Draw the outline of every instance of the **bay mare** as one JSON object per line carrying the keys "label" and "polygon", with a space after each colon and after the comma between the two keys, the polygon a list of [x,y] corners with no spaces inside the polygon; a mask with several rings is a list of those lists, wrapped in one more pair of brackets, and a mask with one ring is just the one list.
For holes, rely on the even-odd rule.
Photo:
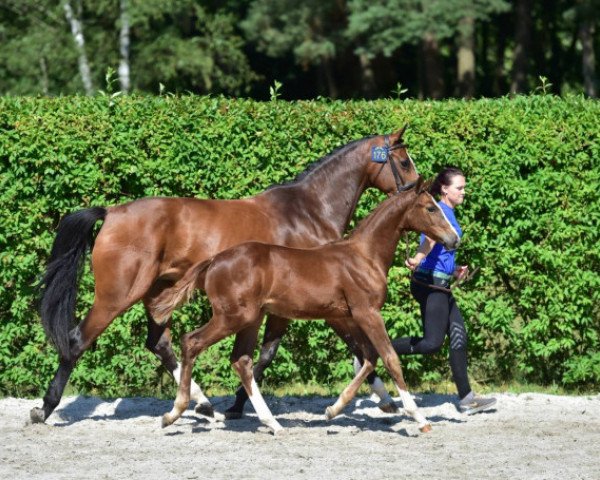
{"label": "bay mare", "polygon": [[[66,216],[60,222],[43,280],[40,314],[47,336],[58,349],[59,367],[44,396],[42,408],[33,408],[30,413],[32,422],[44,422],[57,406],[76,362],[116,317],[141,300],[146,308],[148,329],[146,347],[157,357],[179,383],[179,365],[171,344],[171,318],[156,319],[154,299],[169,292],[191,266],[235,245],[249,240],[294,247],[311,247],[339,239],[350,222],[360,196],[370,186],[388,194],[417,179],[416,169],[402,140],[406,126],[394,134],[367,137],[350,143],[322,158],[291,182],[274,186],[255,196],[238,200],[204,200],[192,198],[144,198],[116,206],[85,209]],[[91,308],[81,323],[76,323],[75,310],[78,276],[86,252],[94,244],[91,259],[95,283],[95,298]],[[285,330],[288,320],[270,314],[265,340],[266,350]],[[196,384],[192,382],[192,395],[201,413],[212,414],[212,406]],[[104,221],[94,240],[93,234],[94,224],[100,220]]]}
{"label": "bay mare", "polygon": [[168,318],[174,308],[190,297],[196,288],[204,289],[211,304],[213,315],[207,324],[183,336],[181,379],[173,409],[163,416],[163,427],[172,424],[187,409],[190,399],[191,376],[193,364],[198,355],[212,345],[230,335],[237,334],[231,358],[232,365],[239,376],[261,422],[277,433],[283,430],[266,405],[253,376],[252,359],[258,333],[266,312],[287,318],[317,319],[326,318],[336,331],[349,332],[364,357],[363,366],[335,403],[326,410],[327,419],[335,417],[354,396],[380,356],[398,388],[405,409],[418,423],[421,431],[430,431],[430,425],[418,409],[407,390],[398,357],[393,348],[380,313],[386,298],[388,273],[393,262],[400,235],[407,230],[422,232],[449,249],[456,249],[460,237],[420,180],[415,187],[387,199],[352,232],[348,239],[309,249],[302,249],[251,242],[236,246],[192,267],[175,287],[156,299],[155,311],[159,318]]}

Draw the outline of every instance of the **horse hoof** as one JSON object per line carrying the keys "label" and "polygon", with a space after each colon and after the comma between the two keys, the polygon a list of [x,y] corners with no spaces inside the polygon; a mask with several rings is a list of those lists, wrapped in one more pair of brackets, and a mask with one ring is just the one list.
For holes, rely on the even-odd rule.
{"label": "horse hoof", "polygon": [[394,414],[399,412],[399,407],[392,401],[387,403],[381,404],[378,405],[379,409],[384,412],[390,414]]}
{"label": "horse hoof", "polygon": [[273,429],[273,434],[274,436],[279,438],[283,437],[287,435],[287,430],[281,427],[277,429]]}
{"label": "horse hoof", "polygon": [[30,411],[30,418],[32,423],[44,423],[45,421],[45,414],[43,409],[36,407]]}
{"label": "horse hoof", "polygon": [[224,414],[225,418],[229,420],[241,419],[243,417],[243,413],[239,411],[233,410],[229,409],[231,410],[226,410]]}
{"label": "horse hoof", "polygon": [[199,403],[195,408],[195,412],[198,414],[203,415],[207,417],[213,417],[215,416],[215,412],[213,407],[212,404],[208,403]]}
{"label": "horse hoof", "polygon": [[327,420],[331,420],[331,419],[335,418],[336,414],[333,409],[332,406],[328,406],[325,411],[325,415]]}
{"label": "horse hoof", "polygon": [[432,429],[431,424],[428,423],[419,428],[419,430],[423,433],[427,433],[431,432]]}
{"label": "horse hoof", "polygon": [[161,425],[162,428],[165,428],[169,426],[174,422],[170,414],[167,413],[163,415]]}

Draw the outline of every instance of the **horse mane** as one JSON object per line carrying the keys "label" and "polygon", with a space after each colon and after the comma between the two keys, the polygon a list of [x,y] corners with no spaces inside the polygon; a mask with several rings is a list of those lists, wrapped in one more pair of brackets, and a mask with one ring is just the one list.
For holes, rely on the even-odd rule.
{"label": "horse mane", "polygon": [[309,176],[316,170],[341,156],[346,155],[356,148],[363,141],[374,137],[374,135],[355,140],[339,147],[323,157],[311,163],[293,179],[284,181],[280,183],[273,184],[264,191],[268,191],[275,188],[292,186],[296,185]]}

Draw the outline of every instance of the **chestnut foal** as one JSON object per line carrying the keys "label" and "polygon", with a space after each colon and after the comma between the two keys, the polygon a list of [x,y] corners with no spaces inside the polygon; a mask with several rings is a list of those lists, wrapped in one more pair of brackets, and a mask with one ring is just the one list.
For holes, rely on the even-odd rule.
{"label": "chestnut foal", "polygon": [[183,336],[181,380],[173,409],[163,416],[163,427],[170,425],[181,416],[189,405],[192,367],[197,356],[211,345],[230,335],[238,334],[230,361],[240,377],[261,422],[277,433],[283,430],[266,405],[253,376],[252,357],[263,315],[269,313],[288,318],[316,319],[327,318],[330,325],[343,325],[342,330],[350,333],[364,355],[363,367],[335,403],[326,410],[327,419],[335,418],[355,395],[359,387],[372,370],[379,355],[395,382],[405,409],[417,422],[422,432],[429,431],[431,427],[407,391],[398,357],[393,348],[380,313],[387,294],[387,277],[400,236],[406,230],[422,232],[451,249],[456,248],[460,238],[420,179],[414,188],[388,198],[355,229],[347,239],[308,249],[299,249],[253,242],[238,245],[192,267],[174,288],[157,298],[153,307],[158,319],[167,318],[180,303],[190,298],[195,288],[206,290],[214,315],[206,325]]}

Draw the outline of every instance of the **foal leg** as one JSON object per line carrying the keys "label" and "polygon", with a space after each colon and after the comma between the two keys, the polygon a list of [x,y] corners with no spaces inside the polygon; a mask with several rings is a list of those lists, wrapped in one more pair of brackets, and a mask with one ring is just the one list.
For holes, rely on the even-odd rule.
{"label": "foal leg", "polygon": [[256,343],[260,321],[254,326],[252,326],[238,333],[236,339],[231,358],[232,365],[240,377],[244,388],[257,414],[260,421],[266,426],[271,429],[275,436],[284,432],[283,428],[274,417],[263,398],[253,375],[252,363],[252,356]]}
{"label": "foal leg", "polygon": [[[355,355],[353,364],[355,373],[357,376],[362,367],[361,359],[363,358],[361,350],[357,347],[356,340],[350,333],[348,329],[349,319],[339,319],[331,318],[325,321],[327,322]],[[384,413],[397,413],[399,409],[387,391],[383,382],[375,373],[373,369],[367,378],[371,391],[379,397],[380,401],[378,406]]]}
{"label": "foal leg", "polygon": [[377,359],[377,354],[366,337],[364,335],[361,330],[350,324],[353,323],[351,319],[347,319],[346,324],[355,341],[359,343],[362,349],[361,355],[363,358],[363,364],[356,374],[354,378],[348,386],[342,392],[334,405],[327,407],[325,414],[327,419],[331,419],[338,415],[343,409],[354,397],[364,381],[373,370]]}
{"label": "foal leg", "polygon": [[363,312],[356,312],[357,318],[361,319],[360,325],[363,331],[372,343],[394,381],[402,400],[405,411],[417,421],[420,430],[425,433],[431,431],[431,425],[421,413],[418,408],[407,389],[404,379],[398,356],[393,347],[390,339],[388,335],[382,318],[379,312],[374,310],[367,310]]}
{"label": "foal leg", "polygon": [[221,313],[215,313],[213,308],[213,316],[207,324],[198,329],[186,334],[182,338],[182,358],[180,382],[173,408],[170,412],[163,414],[162,424],[163,428],[170,425],[177,420],[188,407],[190,399],[191,380],[192,368],[195,360],[198,355],[212,345],[225,338],[245,328],[252,322],[247,319],[255,320],[258,315],[248,315],[248,311],[238,315],[225,315]]}
{"label": "foal leg", "polygon": [[[176,357],[172,347],[172,340],[170,332],[171,323],[171,319],[162,325],[157,324],[153,317],[151,308],[145,299],[147,315],[148,333],[146,344],[147,348],[158,357],[162,364],[173,377],[178,386],[180,382],[180,372],[181,366]],[[206,416],[221,419],[222,414],[215,414],[213,407],[196,382],[192,378],[190,396],[196,403],[196,412]]]}
{"label": "foal leg", "polygon": [[[253,377],[259,384],[263,377],[264,370],[270,365],[274,358],[283,337],[289,325],[290,320],[272,315],[268,315],[260,355],[257,363],[254,368]],[[243,384],[236,392],[236,397],[233,405],[225,411],[225,416],[229,419],[237,419],[242,417],[244,405],[248,399],[248,394]]]}

